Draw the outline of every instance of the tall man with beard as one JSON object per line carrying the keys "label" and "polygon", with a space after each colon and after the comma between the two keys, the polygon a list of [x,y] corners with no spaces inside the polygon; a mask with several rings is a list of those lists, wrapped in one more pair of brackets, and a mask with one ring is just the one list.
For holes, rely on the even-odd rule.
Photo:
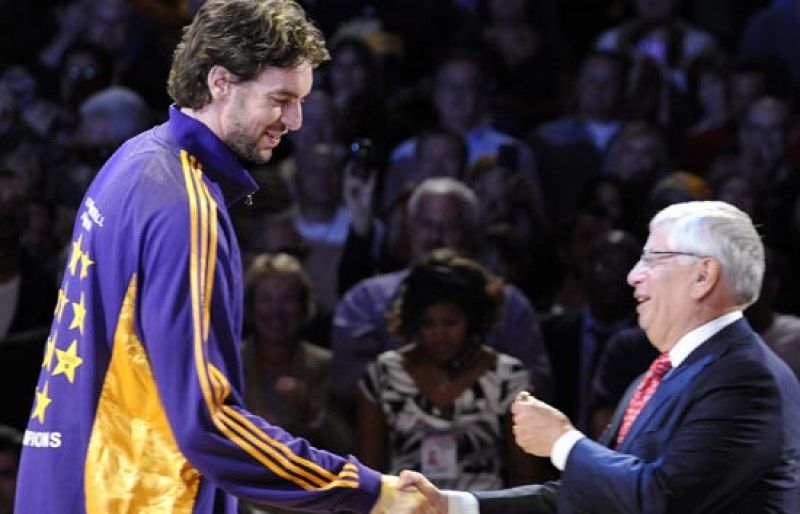
{"label": "tall man with beard", "polygon": [[365,467],[352,457],[344,458],[314,448],[247,411],[244,407],[238,343],[241,337],[243,298],[240,254],[227,206],[255,192],[256,185],[245,166],[267,162],[284,134],[302,126],[301,100],[312,90],[312,69],[329,57],[321,35],[293,0],[209,0],[201,7],[175,52],[167,88],[174,101],[168,121],[125,142],[103,166],[81,203],[28,426],[24,436],[16,513],[64,512],[75,513],[148,512],[236,513],[236,498],[312,511],[382,512],[393,497],[413,501],[417,494],[397,492],[394,480]]}

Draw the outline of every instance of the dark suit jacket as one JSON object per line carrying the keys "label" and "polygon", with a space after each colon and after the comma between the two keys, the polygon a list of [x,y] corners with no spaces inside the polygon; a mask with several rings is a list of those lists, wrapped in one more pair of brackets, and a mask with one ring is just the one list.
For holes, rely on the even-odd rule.
{"label": "dark suit jacket", "polygon": [[800,499],[800,385],[791,371],[763,342],[743,319],[723,329],[690,354],[684,362],[667,376],[634,423],[626,439],[617,451],[585,437],[573,447],[560,481],[542,486],[526,486],[503,492],[477,493],[482,514],[555,512],[562,513],[748,513],[797,513]]}

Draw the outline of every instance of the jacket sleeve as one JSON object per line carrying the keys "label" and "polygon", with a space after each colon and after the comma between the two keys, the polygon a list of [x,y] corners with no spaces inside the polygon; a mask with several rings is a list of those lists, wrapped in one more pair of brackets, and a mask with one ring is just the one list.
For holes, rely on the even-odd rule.
{"label": "jacket sleeve", "polygon": [[379,495],[381,475],[361,465],[354,457],[345,458],[313,448],[306,442],[250,413],[244,408],[238,347],[241,312],[241,270],[236,260],[239,256],[230,224],[223,221],[212,196],[199,178],[186,175],[186,195],[143,214],[142,231],[137,242],[141,258],[138,273],[138,329],[150,360],[160,399],[180,450],[203,477],[233,495],[258,503],[273,503],[286,507],[311,511],[340,510],[368,513]]}

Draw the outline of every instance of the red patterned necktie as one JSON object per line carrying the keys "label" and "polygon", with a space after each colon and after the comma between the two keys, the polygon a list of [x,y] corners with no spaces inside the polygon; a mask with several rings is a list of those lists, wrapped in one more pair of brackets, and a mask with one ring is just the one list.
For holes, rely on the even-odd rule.
{"label": "red patterned necktie", "polygon": [[663,353],[656,358],[653,362],[635,391],[626,409],[617,437],[617,447],[621,444],[639,413],[643,409],[658,387],[663,377],[671,368],[671,364],[668,353]]}

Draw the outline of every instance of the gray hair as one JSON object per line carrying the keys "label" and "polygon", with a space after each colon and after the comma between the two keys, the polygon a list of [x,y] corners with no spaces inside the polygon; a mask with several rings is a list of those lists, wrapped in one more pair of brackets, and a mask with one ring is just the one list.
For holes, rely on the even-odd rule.
{"label": "gray hair", "polygon": [[409,219],[413,220],[417,218],[419,211],[419,206],[422,198],[427,195],[445,195],[454,197],[459,201],[460,209],[460,217],[462,221],[467,223],[472,228],[479,226],[480,220],[480,213],[479,204],[476,196],[472,190],[462,182],[456,179],[448,177],[437,177],[423,180],[415,189],[409,199],[408,206],[408,211]]}
{"label": "gray hair", "polygon": [[657,226],[666,225],[668,245],[673,249],[713,258],[719,262],[723,273],[732,287],[740,306],[746,307],[755,302],[759,295],[765,267],[764,247],[760,237],[749,216],[738,208],[722,201],[692,201],[671,205],[658,212],[650,222],[651,231]]}

